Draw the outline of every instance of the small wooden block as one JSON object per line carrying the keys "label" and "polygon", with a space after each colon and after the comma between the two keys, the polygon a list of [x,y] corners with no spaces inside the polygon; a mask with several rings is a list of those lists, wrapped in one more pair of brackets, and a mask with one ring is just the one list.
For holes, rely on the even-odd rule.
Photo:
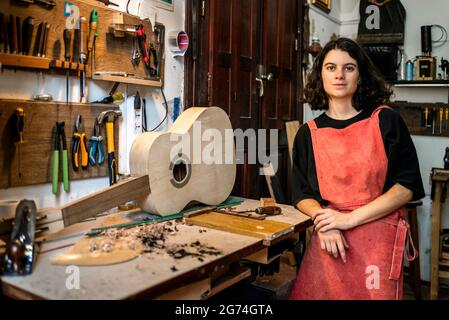
{"label": "small wooden block", "polygon": [[272,198],[261,198],[260,201],[260,206],[263,207],[276,206],[276,201]]}

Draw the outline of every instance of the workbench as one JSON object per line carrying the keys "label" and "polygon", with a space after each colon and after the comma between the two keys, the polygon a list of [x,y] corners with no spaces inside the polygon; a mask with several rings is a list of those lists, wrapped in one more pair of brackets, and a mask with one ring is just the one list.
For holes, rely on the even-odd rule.
{"label": "workbench", "polygon": [[[120,264],[104,266],[81,266],[74,269],[51,264],[51,259],[81,238],[92,228],[109,225],[114,221],[122,222],[124,217],[133,213],[119,212],[80,223],[65,228],[58,238],[43,244],[34,266],[33,273],[27,276],[5,276],[1,278],[3,294],[11,298],[26,299],[124,299],[140,298],[161,299],[205,299],[250,275],[249,269],[227,274],[229,266],[249,256],[260,256],[271,247],[287,238],[293,238],[300,232],[312,225],[311,219],[291,206],[279,205],[283,210],[282,216],[269,216],[268,219],[289,224],[292,227],[287,228],[275,238],[267,239],[222,231],[206,227],[183,224],[175,236],[166,241],[181,244],[197,240],[220,250],[222,254],[215,256],[209,256],[201,260],[189,256],[182,259],[175,259],[167,254],[145,253],[134,259]],[[67,289],[67,283],[73,274],[79,270],[79,289]],[[260,201],[246,200],[236,208],[240,210],[258,207]],[[221,278],[216,275],[227,275]]]}

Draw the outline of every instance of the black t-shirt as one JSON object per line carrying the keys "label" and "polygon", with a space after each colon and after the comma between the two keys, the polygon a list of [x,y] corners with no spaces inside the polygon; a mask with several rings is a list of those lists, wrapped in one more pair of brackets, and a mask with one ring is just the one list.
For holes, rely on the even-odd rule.
{"label": "black t-shirt", "polygon": [[[387,174],[385,184],[383,189],[383,193],[387,192],[392,186],[398,183],[409,189],[413,192],[413,200],[419,200],[425,196],[416,150],[405,123],[399,114],[391,109],[382,109],[379,114],[379,122],[388,162]],[[307,199],[314,199],[324,206],[328,204],[327,200],[322,198],[320,193],[317,176],[310,129],[307,125],[303,125],[299,130],[295,138],[293,149],[292,205],[296,205],[299,201]],[[329,127],[337,129],[342,129],[359,121],[369,118],[372,114],[375,108],[367,108],[352,118],[345,120],[336,120],[331,118],[324,113],[315,119],[316,124],[318,128],[324,128]]]}

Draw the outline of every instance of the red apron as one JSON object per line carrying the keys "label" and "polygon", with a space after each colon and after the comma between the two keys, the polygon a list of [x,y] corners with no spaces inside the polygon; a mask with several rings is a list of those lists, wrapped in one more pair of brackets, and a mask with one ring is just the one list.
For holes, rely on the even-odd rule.
{"label": "red apron", "polygon": [[[403,256],[406,240],[410,240],[409,226],[404,219],[405,210],[402,208],[380,219],[342,232],[350,248],[346,250],[347,262],[343,263],[340,257],[337,259],[321,248],[318,235],[314,232],[306,252],[289,299],[402,299],[403,279],[402,268]],[[350,212],[374,200],[382,194],[386,177],[388,161],[379,125],[379,112],[388,106],[381,106],[374,111],[371,117],[355,123],[343,129],[325,128],[317,128],[314,120],[308,122],[311,134],[319,187],[322,198],[329,201],[328,207],[343,212]],[[410,261],[416,257],[415,248],[413,257],[408,256]]]}

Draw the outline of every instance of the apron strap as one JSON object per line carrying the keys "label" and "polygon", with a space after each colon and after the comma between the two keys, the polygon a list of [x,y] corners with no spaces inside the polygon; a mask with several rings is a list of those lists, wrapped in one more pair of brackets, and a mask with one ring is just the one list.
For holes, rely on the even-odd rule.
{"label": "apron strap", "polygon": [[418,252],[415,247],[412,240],[410,230],[410,225],[401,217],[398,222],[395,240],[393,251],[393,254],[389,279],[394,280],[399,280],[402,272],[403,260],[403,254],[405,248],[411,246],[413,250],[413,254],[412,257],[407,249],[407,260],[410,262],[417,258]]}
{"label": "apron strap", "polygon": [[317,128],[317,126],[315,120],[310,120],[307,122],[307,126],[308,125],[310,130],[316,130]]}

